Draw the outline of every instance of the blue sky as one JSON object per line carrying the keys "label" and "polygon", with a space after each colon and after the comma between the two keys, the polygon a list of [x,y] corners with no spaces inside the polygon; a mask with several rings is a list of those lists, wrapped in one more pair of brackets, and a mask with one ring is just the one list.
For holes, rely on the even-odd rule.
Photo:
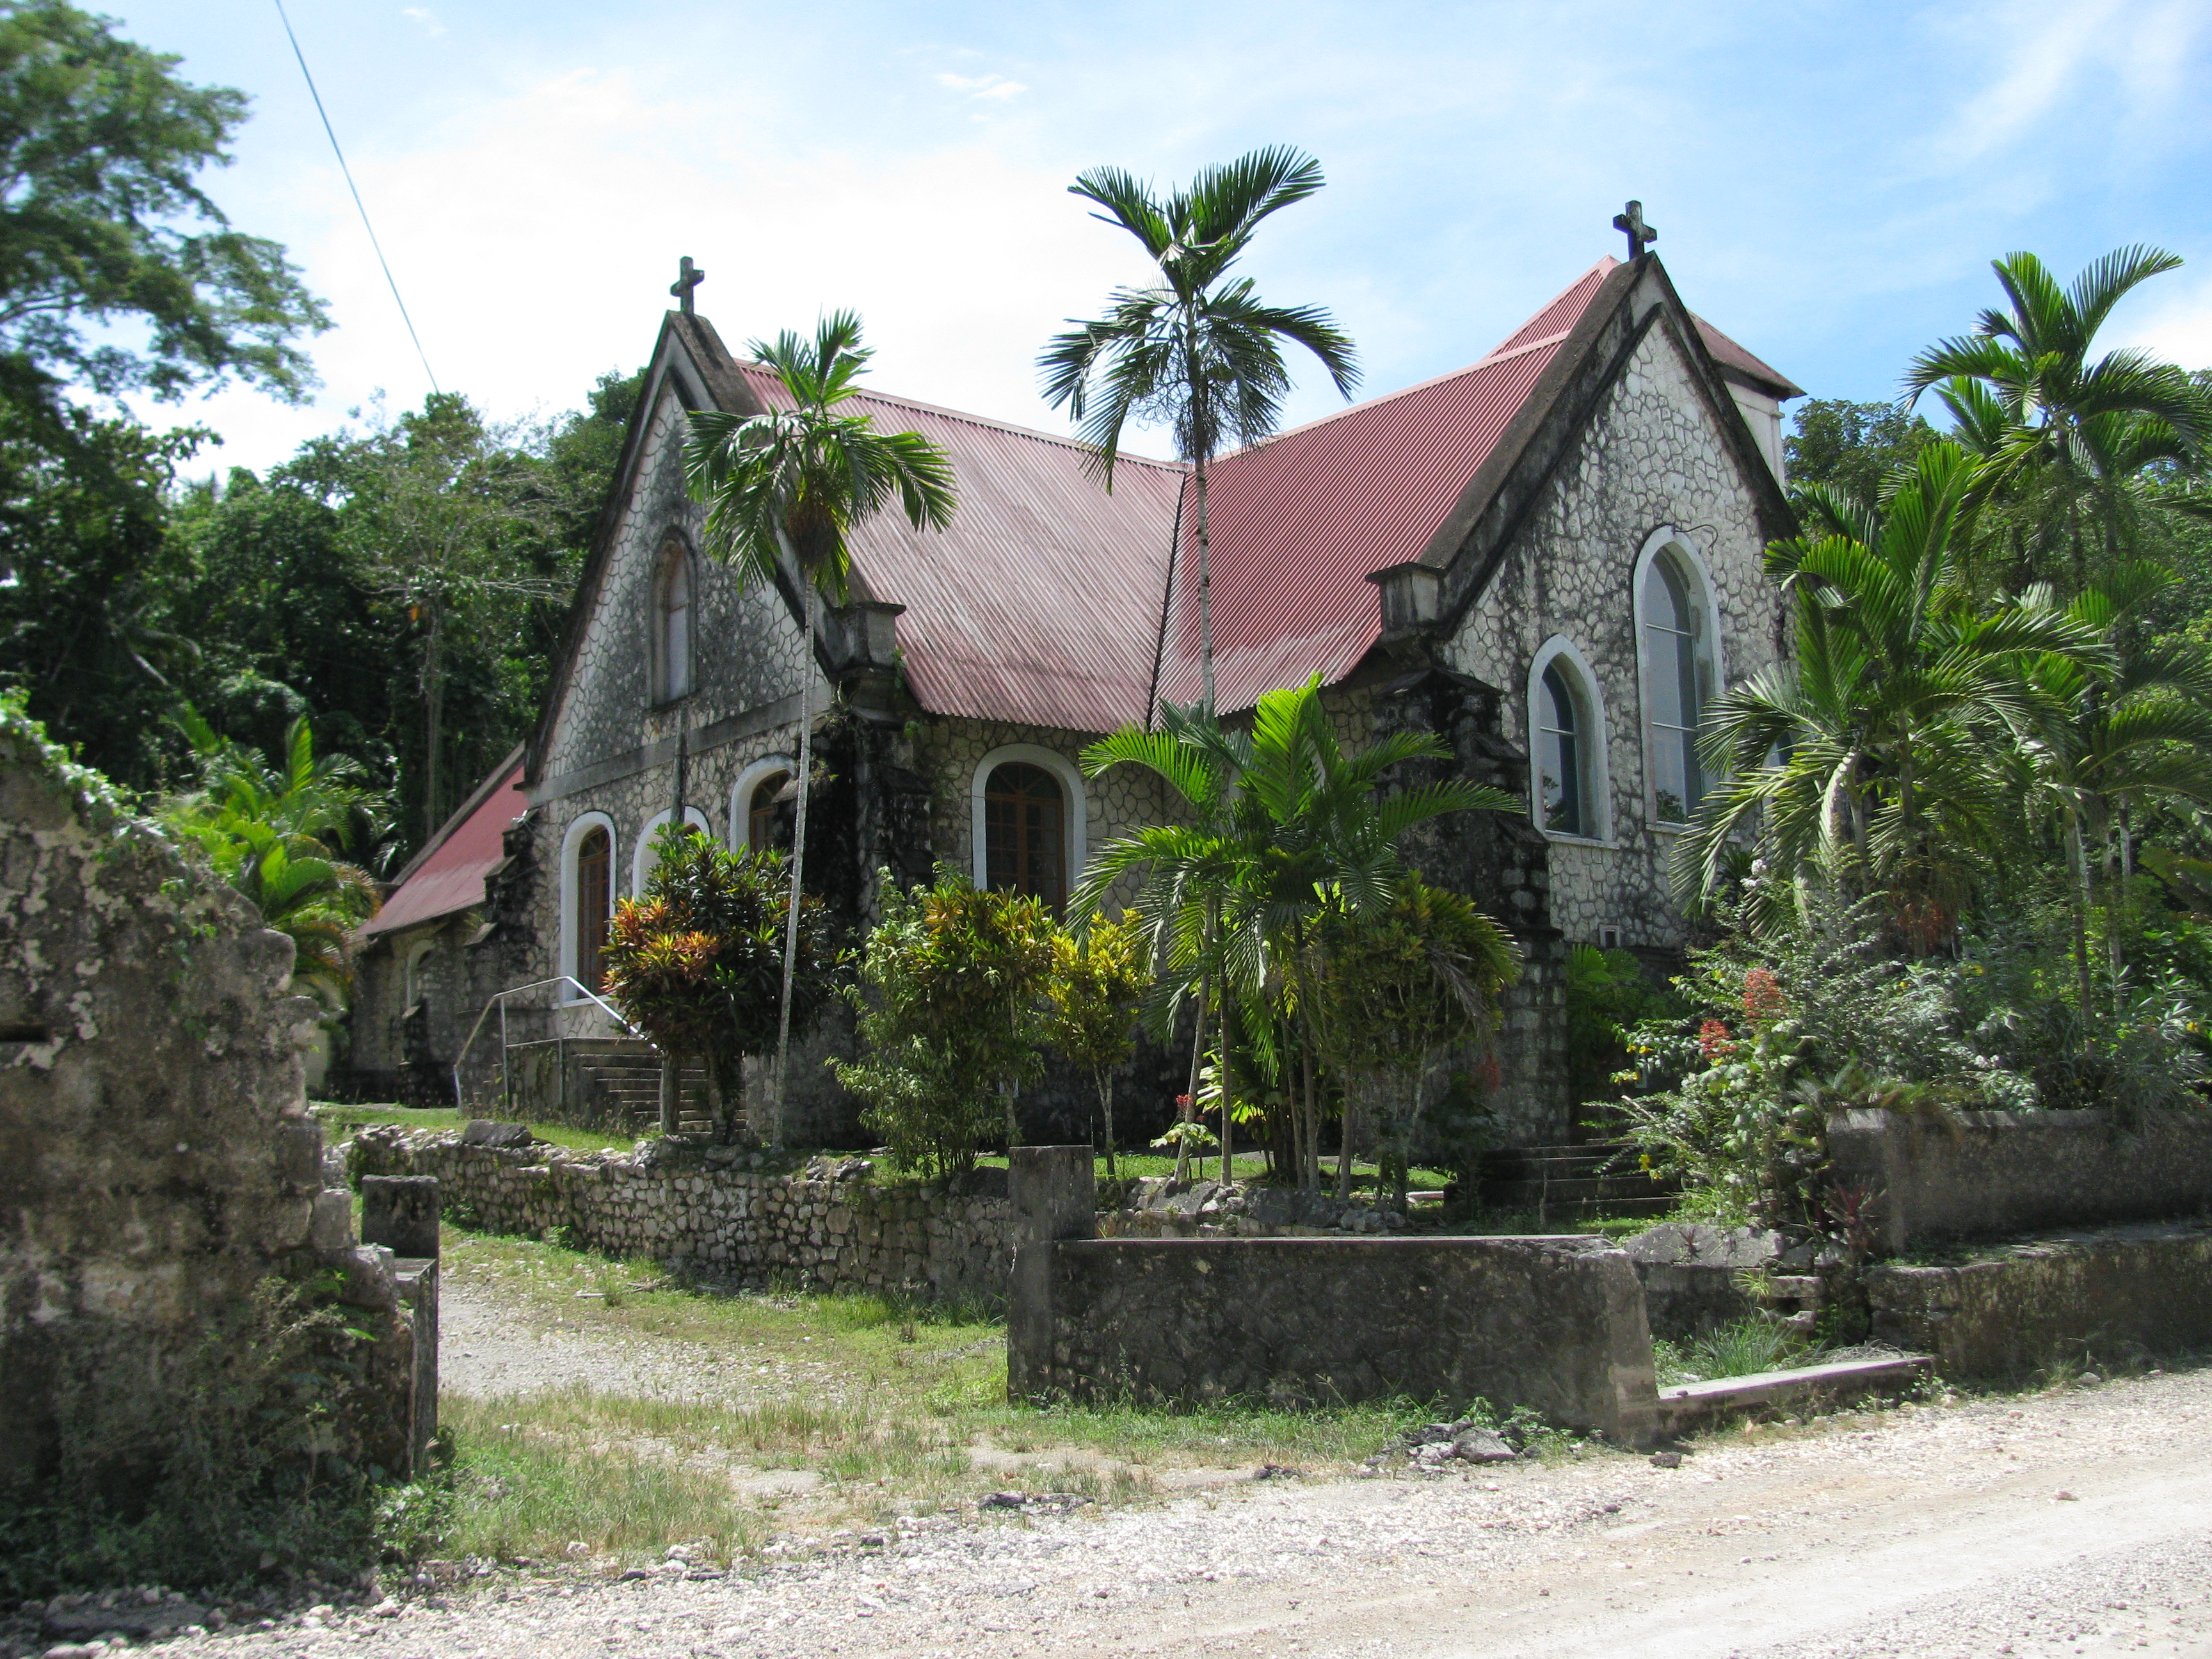
{"label": "blue sky", "polygon": [[[2066,273],[2123,242],[2154,241],[2191,262],[2149,286],[2107,331],[2197,368],[2212,363],[2212,9],[2198,0],[2031,0],[1989,4],[1749,3],[945,5],[741,3],[290,0],[291,15],[437,375],[504,418],[574,407],[597,373],[644,360],[681,253],[708,270],[699,305],[732,344],[846,304],[865,313],[885,390],[1058,430],[1035,391],[1034,354],[1048,334],[1141,270],[1133,246],[1064,192],[1076,171],[1107,161],[1167,180],[1267,142],[1300,144],[1322,159],[1329,188],[1273,222],[1250,264],[1269,299],[1331,307],[1363,349],[1368,392],[1389,390],[1470,362],[1619,240],[1608,220],[1633,195],[1662,232],[1658,250],[1688,303],[1819,396],[1887,397],[1911,353],[1993,302],[1992,255],[2033,248]],[[427,390],[268,0],[145,0],[113,7],[132,39],[182,56],[190,77],[244,88],[255,101],[233,166],[206,181],[238,227],[286,243],[337,323],[313,349],[325,388],[307,409],[236,391],[151,415],[205,422],[228,440],[199,464],[266,465],[384,391],[396,405]],[[1304,374],[1289,417],[1326,413],[1334,394]]]}

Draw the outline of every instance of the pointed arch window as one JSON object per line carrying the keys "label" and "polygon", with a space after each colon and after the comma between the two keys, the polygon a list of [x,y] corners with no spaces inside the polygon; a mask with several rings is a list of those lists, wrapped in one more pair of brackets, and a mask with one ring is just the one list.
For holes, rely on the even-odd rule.
{"label": "pointed arch window", "polygon": [[1654,815],[1661,823],[1687,823],[1698,812],[1708,784],[1698,751],[1698,737],[1715,678],[1708,600],[1702,576],[1678,544],[1662,548],[1645,565],[1639,585],[1638,601],[1646,721],[1646,750]]}
{"label": "pointed arch window", "polygon": [[746,805],[746,844],[754,848],[790,850],[793,832],[793,821],[781,798],[794,781],[792,773],[777,771],[763,778],[751,787]]}
{"label": "pointed arch window", "polygon": [[989,887],[1037,896],[1057,910],[1066,896],[1066,804],[1059,782],[1043,768],[1023,763],[1007,763],[992,769],[985,790],[986,864]]}
{"label": "pointed arch window", "polygon": [[604,989],[605,951],[611,917],[611,836],[604,826],[593,825],[586,831],[576,848],[573,885],[575,951],[574,979],[595,995]]}
{"label": "pointed arch window", "polygon": [[688,695],[693,690],[693,658],[696,611],[693,574],[688,549],[679,541],[671,540],[664,549],[654,586],[653,623],[653,656],[656,702],[671,702]]}
{"label": "pointed arch window", "polygon": [[1544,672],[1538,721],[1540,738],[1538,757],[1544,828],[1557,833],[1577,836],[1589,835],[1586,737],[1576,696],[1560,663],[1555,660]]}

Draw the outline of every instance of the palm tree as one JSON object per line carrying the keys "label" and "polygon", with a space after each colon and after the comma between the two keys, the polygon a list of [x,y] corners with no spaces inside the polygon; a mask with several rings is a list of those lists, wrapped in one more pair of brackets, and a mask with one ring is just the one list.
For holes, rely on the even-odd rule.
{"label": "palm tree", "polygon": [[1250,444],[1273,433],[1291,382],[1280,348],[1285,341],[1304,346],[1321,361],[1339,392],[1348,398],[1358,378],[1355,349],[1325,310],[1312,307],[1275,307],[1261,303],[1250,278],[1231,273],[1262,219],[1316,192],[1324,183],[1319,162],[1293,148],[1277,145],[1200,173],[1188,188],[1158,198],[1150,186],[1119,167],[1098,167],[1081,174],[1070,191],[1106,210],[1094,216],[1135,235],[1158,268],[1155,281],[1114,291],[1107,316],[1054,337],[1038,358],[1048,403],[1067,408],[1090,451],[1090,466],[1109,490],[1123,428],[1132,419],[1167,423],[1180,455],[1193,466],[1204,708],[1215,707],[1207,508],[1208,466],[1225,445]]}
{"label": "palm tree", "polygon": [[1916,358],[1905,380],[1908,403],[1933,388],[1954,416],[1960,439],[1984,459],[1975,501],[2003,501],[2023,509],[2045,550],[2057,538],[2075,589],[2088,581],[2088,518],[2095,522],[2106,567],[2116,562],[2134,483],[2160,463],[2193,463],[2212,437],[2212,398],[2182,370],[2135,349],[2115,349],[2091,361],[2095,337],[2118,304],[2138,285],[2184,263],[2172,253],[2140,245],[2120,249],[2094,263],[2063,287],[2035,255],[2020,252],[1992,263],[2009,308],[1984,310],[1973,334],[1942,340]]}
{"label": "palm tree", "polygon": [[[2150,562],[2132,560],[2075,599],[2067,613],[2081,628],[2105,642],[2099,653],[2045,652],[2027,659],[2023,671],[2051,713],[2039,732],[2020,747],[2018,768],[2032,817],[2058,830],[2066,853],[2077,987],[2085,1031],[2091,1019],[2093,988],[2087,926],[2095,899],[2097,866],[2103,865],[2112,903],[2125,904],[2133,872],[2132,826],[2145,807],[2163,800],[2190,807],[2212,805],[2212,664],[2201,647],[2180,639],[2130,641],[2131,625],[2177,577]],[[2124,927],[2106,927],[2109,963],[2116,976],[2124,965]]]}
{"label": "palm tree", "polygon": [[752,341],[746,349],[776,374],[790,406],[754,416],[692,413],[684,466],[692,496],[707,506],[704,542],[710,556],[734,568],[741,585],[773,581],[788,562],[802,590],[808,656],[803,672],[796,811],[772,1110],[772,1146],[782,1146],[786,1079],[811,771],[813,661],[820,595],[825,589],[840,603],[847,595],[851,566],[848,535],[896,499],[915,528],[944,531],[951,522],[955,502],[951,461],[943,450],[917,432],[882,434],[866,416],[840,412],[873,353],[861,344],[860,319],[841,310],[819,319],[812,339],[784,330],[773,343]]}
{"label": "palm tree", "polygon": [[[1317,922],[1328,912],[1363,914],[1389,906],[1407,871],[1396,843],[1410,830],[1450,812],[1476,809],[1519,811],[1521,803],[1503,792],[1455,779],[1419,784],[1386,795],[1379,793],[1385,774],[1403,763],[1450,758],[1450,749],[1433,732],[1396,732],[1347,755],[1322,702],[1318,675],[1301,687],[1272,691],[1261,697],[1250,731],[1226,731],[1206,708],[1170,708],[1165,731],[1127,727],[1085,750],[1083,764],[1093,776],[1116,764],[1135,764],[1158,775],[1192,811],[1189,823],[1146,827],[1116,838],[1095,855],[1071,904],[1077,916],[1094,915],[1114,884],[1132,871],[1145,878],[1131,908],[1161,969],[1152,1005],[1157,1018],[1195,991],[1201,1036],[1212,997],[1251,1005],[1290,988],[1308,1042],[1316,1042],[1313,943]],[[1308,1073],[1299,1160],[1302,1181],[1317,1181],[1317,1100]],[[1347,1122],[1338,1186],[1348,1188],[1351,1125]]]}
{"label": "palm tree", "polygon": [[1756,823],[1760,852],[1782,893],[1816,870],[1856,892],[1886,892],[1893,925],[1906,942],[1924,950],[1948,933],[1977,863],[2005,840],[2008,755],[2038,729],[2048,706],[2018,669],[2021,653],[2094,653],[2097,635],[2040,593],[1984,614],[1971,605],[1962,577],[1963,524],[1979,465],[1954,443],[1934,443],[1898,474],[1884,508],[1815,484],[1801,493],[1808,533],[1769,545],[1765,562],[1795,599],[1796,660],[1765,670],[1721,697],[1701,743],[1708,764],[1731,781],[1708,795],[1695,830],[1678,844],[1674,873],[1680,897],[1693,905],[1720,883],[1742,829]]}

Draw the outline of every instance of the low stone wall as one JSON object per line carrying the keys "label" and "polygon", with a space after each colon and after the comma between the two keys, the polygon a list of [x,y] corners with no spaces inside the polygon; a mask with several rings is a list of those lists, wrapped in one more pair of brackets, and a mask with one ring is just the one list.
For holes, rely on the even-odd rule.
{"label": "low stone wall", "polygon": [[1771,1272],[1783,1253],[1783,1241],[1778,1234],[1747,1228],[1727,1228],[1707,1224],[1662,1223],[1625,1242],[1624,1248],[1634,1265],[1644,1293],[1647,1324],[1652,1336],[1677,1341],[1688,1340],[1714,1328],[1755,1316],[1765,1306],[1745,1284],[1745,1274]]}
{"label": "low stone wall", "polygon": [[662,1158],[659,1142],[635,1154],[579,1154],[541,1143],[514,1146],[471,1145],[459,1133],[367,1129],[353,1139],[349,1165],[356,1180],[368,1175],[436,1176],[447,1214],[470,1217],[489,1231],[543,1237],[560,1229],[576,1246],[617,1255],[646,1257],[673,1268],[754,1285],[786,1279],[813,1289],[860,1291],[1000,1304],[1009,1264],[1008,1206],[1003,1195],[873,1182],[866,1160],[816,1160],[806,1175],[768,1174],[685,1156]]}
{"label": "low stone wall", "polygon": [[[1457,1408],[1479,1397],[1498,1407],[1533,1407],[1554,1420],[1633,1444],[1650,1437],[1656,1407],[1651,1350],[1637,1275],[1625,1253],[1589,1237],[1491,1238],[1073,1239],[1025,1248],[1050,1253],[1036,1352],[1010,1355],[1010,1376],[1024,1376],[1037,1394],[1187,1401],[1258,1395],[1291,1404],[1368,1400],[1405,1395]],[[1010,1320],[1010,1345],[1030,1322]]]}
{"label": "low stone wall", "polygon": [[1899,1255],[1932,1243],[2193,1215],[2212,1210],[2212,1111],[2149,1114],[2129,1127],[2094,1112],[1966,1113],[1952,1121],[1869,1109],[1832,1115],[1826,1129],[1832,1182],[1839,1187],[1863,1187],[1874,1194],[1878,1254]]}
{"label": "low stone wall", "polygon": [[1868,1270],[1864,1279],[1875,1338],[1908,1351],[1931,1353],[1948,1377],[2017,1378],[2055,1360],[2113,1364],[2142,1354],[2172,1355],[2212,1349],[2212,1225],[2145,1224],[2040,1238],[1981,1260],[1948,1266],[1881,1266]]}

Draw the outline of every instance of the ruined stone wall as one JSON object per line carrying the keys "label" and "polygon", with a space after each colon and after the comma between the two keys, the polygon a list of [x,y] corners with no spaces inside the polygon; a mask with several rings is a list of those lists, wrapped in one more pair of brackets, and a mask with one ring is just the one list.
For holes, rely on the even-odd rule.
{"label": "ruined stone wall", "polygon": [[1554,635],[1565,635],[1594,672],[1603,718],[1608,836],[1597,839],[1551,836],[1550,916],[1569,941],[1596,941],[1601,926],[1619,925],[1630,947],[1674,949],[1682,941],[1681,922],[1668,897],[1668,866],[1674,834],[1654,827],[1646,775],[1633,576],[1647,540],[1670,526],[1701,555],[1719,615],[1718,666],[1723,682],[1733,684],[1777,659],[1783,613],[1780,592],[1765,572],[1758,500],[1675,341],[1663,325],[1648,329],[1515,538],[1485,590],[1442,651],[1445,664],[1500,691],[1502,732],[1525,754],[1529,740],[1528,683],[1535,655]]}
{"label": "ruined stone wall", "polygon": [[353,1175],[436,1176],[447,1213],[495,1231],[544,1237],[561,1228],[574,1246],[752,1285],[787,1279],[811,1290],[905,1294],[997,1303],[1003,1299],[1008,1261],[1007,1206],[1004,1195],[875,1183],[860,1163],[817,1162],[813,1176],[763,1173],[726,1164],[655,1162],[651,1155],[574,1154],[542,1143],[518,1148],[465,1145],[459,1135],[390,1129],[365,1130],[349,1144]]}
{"label": "ruined stone wall", "polygon": [[0,1479],[51,1472],[63,1455],[74,1413],[97,1405],[108,1443],[157,1468],[164,1440],[190,1410],[192,1370],[210,1333],[238,1318],[261,1281],[338,1265],[377,1340],[368,1356],[384,1416],[350,1424],[360,1454],[392,1469],[407,1467],[413,1353],[387,1254],[353,1247],[343,1203],[321,1200],[321,1135],[305,1109],[301,1049],[315,1005],[289,994],[294,951],[233,889],[197,865],[14,712],[0,708]]}

